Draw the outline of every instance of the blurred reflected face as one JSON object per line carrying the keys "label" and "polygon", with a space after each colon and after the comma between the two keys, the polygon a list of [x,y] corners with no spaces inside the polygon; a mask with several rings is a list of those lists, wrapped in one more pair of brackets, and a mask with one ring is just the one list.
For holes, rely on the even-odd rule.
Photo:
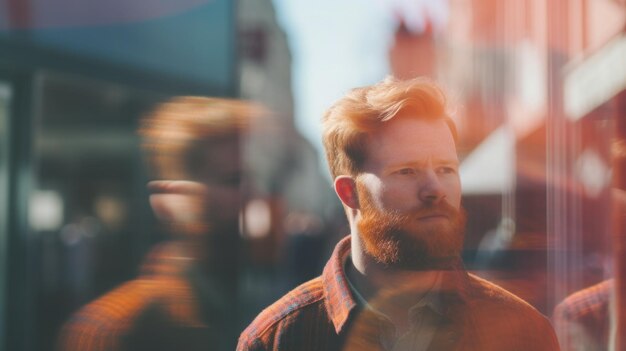
{"label": "blurred reflected face", "polygon": [[400,114],[368,139],[368,157],[361,174],[357,178],[357,189],[360,205],[357,226],[366,251],[378,262],[390,267],[410,269],[430,268],[443,264],[459,256],[462,247],[465,216],[460,204],[461,190],[458,170],[459,166],[454,140],[447,124],[442,120],[420,120],[404,118]]}
{"label": "blurred reflected face", "polygon": [[205,204],[207,218],[212,222],[218,222],[215,224],[230,224],[237,223],[241,205],[241,189],[242,181],[241,150],[238,138],[231,138],[212,143],[206,148],[205,161],[201,166],[201,182],[207,186],[206,205]]}
{"label": "blurred reflected face", "polygon": [[190,171],[195,176],[188,176],[182,179],[151,181],[148,186],[151,192],[150,200],[152,208],[160,219],[178,226],[178,230],[196,234],[206,234],[207,230],[211,232],[223,230],[237,230],[241,199],[241,172],[239,146],[236,139],[225,139],[200,148],[195,158],[190,158],[188,163],[192,166],[185,171]]}

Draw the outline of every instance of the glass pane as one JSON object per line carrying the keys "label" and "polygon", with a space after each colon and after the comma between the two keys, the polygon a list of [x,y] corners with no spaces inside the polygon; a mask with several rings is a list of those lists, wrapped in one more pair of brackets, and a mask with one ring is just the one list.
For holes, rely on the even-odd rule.
{"label": "glass pane", "polygon": [[[175,21],[148,21],[132,28],[131,42],[165,55],[149,57],[158,61],[177,55],[195,64],[183,67],[174,61],[143,68],[201,78],[220,72],[216,85],[237,86],[241,98],[260,102],[274,112],[268,119],[253,120],[245,147],[246,167],[221,180],[234,182],[245,172],[245,194],[240,223],[245,251],[231,251],[213,243],[211,252],[243,261],[241,273],[234,273],[226,263],[218,273],[238,295],[233,299],[241,310],[231,314],[241,331],[258,313],[299,284],[319,275],[337,243],[350,232],[342,204],[336,197],[325,164],[319,117],[351,88],[373,84],[390,75],[403,79],[425,76],[437,81],[448,95],[452,117],[458,126],[462,204],[468,215],[462,259],[468,271],[506,288],[552,320],[564,350],[625,348],[618,338],[626,332],[609,333],[617,326],[626,327],[626,290],[620,279],[626,278],[626,241],[624,237],[626,205],[626,8],[625,0],[431,0],[405,0],[360,2],[264,0],[239,0],[236,7],[238,24],[213,33],[200,45],[193,38],[204,37],[191,28],[216,16],[205,7],[228,3],[220,1],[183,12]],[[155,229],[137,137],[137,120],[163,96],[94,80],[47,73],[37,79],[34,106],[34,183],[29,195],[28,280],[35,315],[24,317],[33,327],[27,331],[35,350],[49,350],[62,323],[79,308],[134,276],[147,249],[163,237]],[[46,28],[17,31],[20,36],[42,30],[49,39],[76,40],[100,53],[119,34],[97,24],[86,32],[84,27]],[[7,108],[11,91],[0,82],[0,220],[5,220],[9,144]],[[165,45],[142,31],[154,25],[178,28],[182,20],[195,35],[170,37]],[[218,48],[236,36],[239,45],[236,60],[206,60],[206,54],[224,55]],[[33,24],[49,23],[48,12],[33,4]],[[0,259],[6,246],[6,222],[0,222]],[[599,302],[592,309],[579,308],[590,300]],[[209,256],[208,246],[198,246],[198,254]],[[203,283],[195,287],[209,299]],[[207,178],[219,176],[203,169]],[[190,50],[168,50],[180,46]]]}
{"label": "glass pane", "polygon": [[[8,240],[8,212],[9,190],[9,166],[10,144],[10,135],[9,131],[10,125],[10,118],[11,86],[0,80],[0,340],[5,340],[4,334],[6,330],[6,293],[8,252],[7,250]],[[1,350],[5,345],[0,345]]]}
{"label": "glass pane", "polygon": [[34,140],[34,186],[30,195],[28,220],[31,231],[30,256],[35,296],[35,312],[32,338],[34,350],[49,350],[63,322],[79,307],[135,275],[138,260],[143,250],[159,238],[151,228],[152,218],[147,210],[147,197],[145,193],[143,163],[139,156],[136,132],[137,119],[161,97],[100,82],[60,75],[45,75],[38,80],[38,102]]}

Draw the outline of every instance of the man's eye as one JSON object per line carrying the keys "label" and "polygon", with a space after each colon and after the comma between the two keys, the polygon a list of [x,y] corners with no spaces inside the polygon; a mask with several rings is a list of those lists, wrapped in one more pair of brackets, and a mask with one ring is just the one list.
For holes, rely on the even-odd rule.
{"label": "man's eye", "polygon": [[439,169],[439,173],[442,174],[454,174],[456,173],[456,169],[452,167],[442,167]]}
{"label": "man's eye", "polygon": [[404,168],[399,170],[395,173],[402,175],[410,175],[415,174],[415,170],[411,168]]}
{"label": "man's eye", "polygon": [[231,175],[224,177],[220,180],[223,185],[232,186],[239,186],[242,182],[242,178],[240,174],[234,174],[236,175]]}

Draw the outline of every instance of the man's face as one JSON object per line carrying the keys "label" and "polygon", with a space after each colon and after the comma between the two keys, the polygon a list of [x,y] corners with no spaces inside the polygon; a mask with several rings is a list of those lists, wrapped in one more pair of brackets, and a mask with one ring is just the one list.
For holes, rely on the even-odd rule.
{"label": "man's face", "polygon": [[462,247],[462,234],[465,223],[465,215],[460,206],[461,190],[458,169],[459,164],[453,138],[448,125],[442,120],[410,119],[400,115],[388,123],[368,139],[367,160],[356,182],[359,202],[359,215],[357,219],[357,226],[366,251],[377,261],[391,267],[410,269],[432,268],[445,263],[458,256]]}
{"label": "man's face", "polygon": [[190,176],[186,179],[164,180],[150,182],[149,187],[152,193],[150,199],[153,209],[159,218],[165,221],[190,228],[197,228],[193,231],[206,234],[207,229],[213,232],[223,229],[237,228],[241,201],[241,180],[242,176],[240,150],[239,144],[236,138],[230,138],[213,142],[204,146],[193,161],[193,169],[189,171],[196,176]]}
{"label": "man's face", "polygon": [[207,149],[205,155],[205,161],[202,165],[201,179],[208,189],[206,201],[206,214],[212,222],[224,223],[237,223],[241,205],[241,186],[242,181],[241,150],[238,138],[230,138],[211,144]]}

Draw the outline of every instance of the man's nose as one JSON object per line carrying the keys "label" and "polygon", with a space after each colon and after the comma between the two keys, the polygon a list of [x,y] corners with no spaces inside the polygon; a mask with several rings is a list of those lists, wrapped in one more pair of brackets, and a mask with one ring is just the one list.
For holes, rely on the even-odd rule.
{"label": "man's nose", "polygon": [[424,173],[424,177],[422,179],[422,183],[419,190],[419,197],[422,202],[427,203],[438,203],[443,200],[446,196],[444,187],[440,180],[435,171],[431,170]]}

